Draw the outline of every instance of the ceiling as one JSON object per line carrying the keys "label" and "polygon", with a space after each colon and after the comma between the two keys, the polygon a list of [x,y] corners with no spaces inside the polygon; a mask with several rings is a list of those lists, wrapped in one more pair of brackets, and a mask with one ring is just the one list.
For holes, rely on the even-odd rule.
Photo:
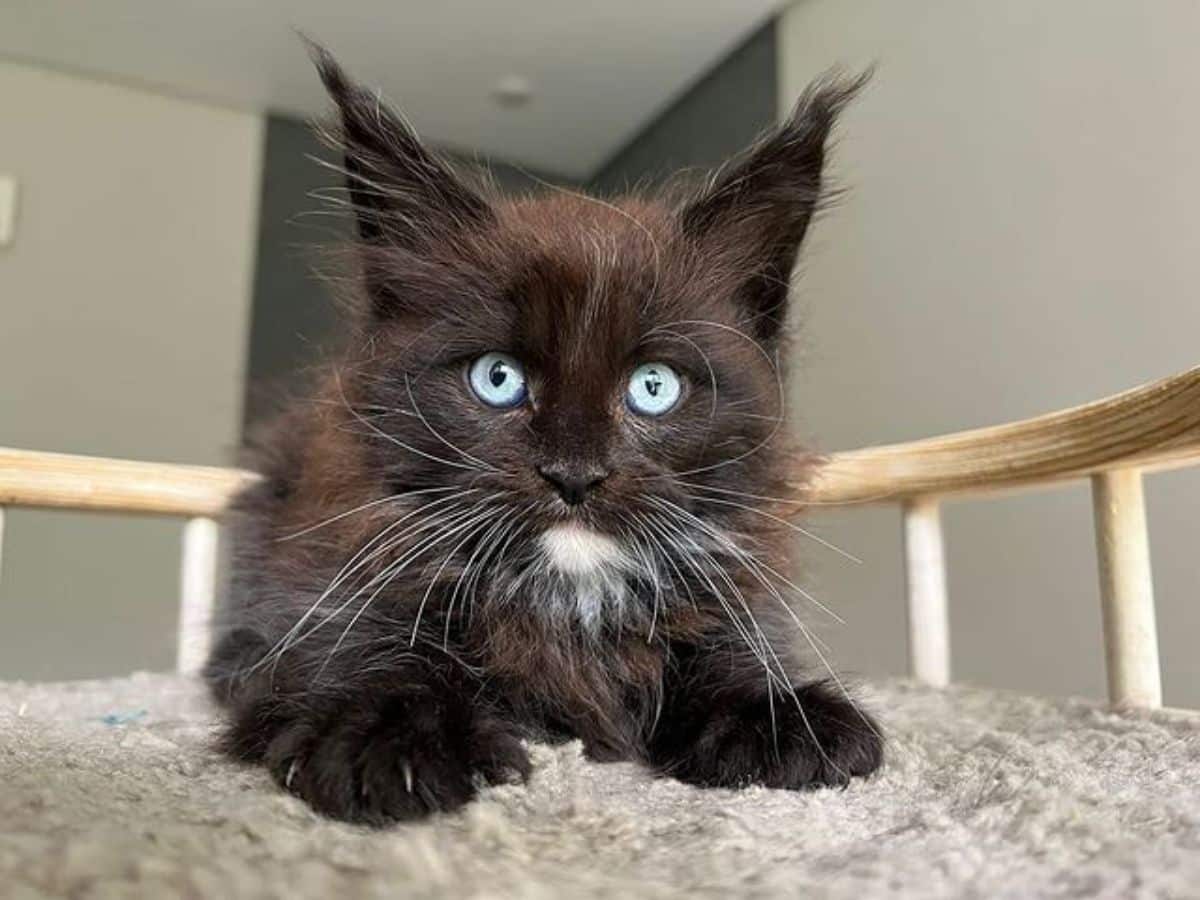
{"label": "ceiling", "polygon": [[[780,0],[439,0],[433,3],[410,0],[164,0],[3,0],[0,4],[0,56],[128,81],[205,101],[309,117],[328,108],[296,31],[301,30],[330,48],[359,80],[381,89],[429,140],[463,151],[481,153],[546,172],[586,178],[691,83],[768,17]],[[513,107],[497,103],[492,94],[501,80],[513,76],[527,80],[532,92],[527,104]]]}

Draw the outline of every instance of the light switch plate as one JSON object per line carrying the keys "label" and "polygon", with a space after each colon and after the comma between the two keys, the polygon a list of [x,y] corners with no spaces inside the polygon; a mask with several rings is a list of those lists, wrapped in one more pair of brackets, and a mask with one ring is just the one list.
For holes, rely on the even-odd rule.
{"label": "light switch plate", "polygon": [[13,240],[15,235],[16,207],[17,203],[17,181],[15,176],[11,175],[0,174],[0,247],[8,246]]}

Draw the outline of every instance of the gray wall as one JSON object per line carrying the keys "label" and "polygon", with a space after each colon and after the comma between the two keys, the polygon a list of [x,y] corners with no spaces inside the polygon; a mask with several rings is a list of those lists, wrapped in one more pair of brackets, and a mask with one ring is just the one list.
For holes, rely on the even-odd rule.
{"label": "gray wall", "polygon": [[588,185],[601,193],[618,193],[641,182],[652,183],[683,169],[709,169],[743,148],[776,119],[777,91],[775,24],[773,20],[758,29],[724,59],[687,90],[597,172]]}
{"label": "gray wall", "polygon": [[[244,346],[260,162],[261,120],[258,116],[0,61],[0,170],[17,176],[21,196],[14,242],[0,249],[0,446],[191,463],[231,463],[240,431]],[[140,668],[170,668],[173,659],[178,598],[181,524],[175,520],[11,509],[7,515],[0,580],[0,678],[56,679],[121,674]]]}
{"label": "gray wall", "polygon": [[[781,109],[815,74],[833,63],[880,65],[872,86],[844,118],[834,166],[850,193],[816,228],[797,282],[807,351],[794,386],[797,420],[830,449],[907,439],[1024,417],[1086,401],[1195,365],[1200,357],[1200,221],[1195,213],[1200,192],[1200,4],[1170,0],[1150,5],[1113,0],[908,0],[804,0],[785,13],[780,23]],[[950,504],[946,511],[954,670],[962,679],[1031,692],[1102,696],[1104,688],[1097,578],[1087,486],[1079,485],[1044,493]],[[854,567],[811,545],[814,593],[848,621],[824,630],[843,664],[872,674],[904,671],[904,622],[898,517],[893,510],[861,510],[813,521],[865,562]],[[1168,703],[1200,707],[1200,552],[1200,470],[1150,476],[1148,499]]]}
{"label": "gray wall", "polygon": [[247,372],[243,416],[245,425],[267,418],[290,392],[302,389],[308,372],[336,333],[337,311],[331,290],[322,280],[322,275],[336,275],[336,269],[326,250],[341,241],[352,231],[349,222],[315,197],[312,192],[332,192],[343,184],[338,174],[313,159],[334,160],[307,123],[281,116],[269,116],[266,121],[252,305],[247,352]]}

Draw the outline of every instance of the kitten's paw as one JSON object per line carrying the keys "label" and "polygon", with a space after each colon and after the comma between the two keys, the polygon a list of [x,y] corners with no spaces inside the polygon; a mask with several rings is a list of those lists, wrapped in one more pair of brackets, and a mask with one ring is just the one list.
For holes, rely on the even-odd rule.
{"label": "kitten's paw", "polygon": [[883,741],[875,721],[844,697],[819,682],[795,688],[795,697],[775,697],[774,710],[765,698],[748,703],[713,703],[703,721],[669,727],[667,739],[654,748],[659,771],[685,782],[708,787],[743,787],[753,784],[793,790],[829,786],[845,786],[852,777],[869,775],[879,768],[883,760]]}
{"label": "kitten's paw", "polygon": [[281,720],[275,710],[273,734],[264,744],[261,758],[278,783],[322,813],[337,819],[376,825],[421,818],[432,813],[457,809],[473,798],[480,785],[525,781],[530,773],[530,759],[514,730],[498,718],[469,709],[464,702],[413,691],[358,704],[347,703],[331,713],[291,715]]}

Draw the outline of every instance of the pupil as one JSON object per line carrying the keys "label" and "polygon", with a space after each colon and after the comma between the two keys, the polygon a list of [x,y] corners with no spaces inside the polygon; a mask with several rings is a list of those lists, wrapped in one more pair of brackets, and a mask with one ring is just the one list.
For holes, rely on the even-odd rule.
{"label": "pupil", "polygon": [[649,395],[653,397],[657,397],[663,383],[661,378],[656,372],[647,376],[645,383],[645,387]]}
{"label": "pupil", "polygon": [[494,364],[489,373],[489,380],[494,387],[500,387],[507,379],[507,374],[503,363],[499,362]]}

